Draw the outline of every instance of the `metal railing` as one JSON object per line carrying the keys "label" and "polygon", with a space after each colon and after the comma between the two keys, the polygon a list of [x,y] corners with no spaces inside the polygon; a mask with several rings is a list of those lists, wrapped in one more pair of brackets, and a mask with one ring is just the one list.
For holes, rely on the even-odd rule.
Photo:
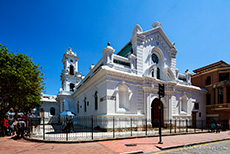
{"label": "metal railing", "polygon": [[[96,140],[116,138],[134,137],[141,136],[156,136],[159,134],[159,130],[158,126],[160,121],[154,121],[144,118],[130,118],[108,117],[92,117],[77,117],[72,119],[65,117],[54,117],[48,120],[44,118],[42,119],[27,119],[27,127],[28,137],[35,139],[43,140],[60,141],[75,141],[92,140]],[[203,120],[192,121],[188,120],[163,120],[162,123],[162,135],[169,134],[192,133],[202,132],[206,132],[210,130],[211,122]],[[221,129],[225,130],[229,128],[228,121],[221,121]]]}

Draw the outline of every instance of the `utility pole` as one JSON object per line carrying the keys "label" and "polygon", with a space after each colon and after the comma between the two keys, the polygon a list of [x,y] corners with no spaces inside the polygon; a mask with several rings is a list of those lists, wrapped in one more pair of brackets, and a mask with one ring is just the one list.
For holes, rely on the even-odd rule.
{"label": "utility pole", "polygon": [[162,121],[161,116],[161,110],[162,106],[161,105],[161,101],[160,101],[163,96],[164,98],[165,93],[164,86],[164,84],[159,84],[158,95],[159,93],[159,140],[158,144],[163,144],[162,140],[161,129],[161,119]]}

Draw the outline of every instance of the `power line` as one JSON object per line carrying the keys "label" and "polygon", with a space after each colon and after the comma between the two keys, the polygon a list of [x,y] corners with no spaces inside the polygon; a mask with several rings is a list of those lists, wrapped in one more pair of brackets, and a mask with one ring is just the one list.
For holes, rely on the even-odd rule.
{"label": "power line", "polygon": [[180,0],[175,4],[171,7],[171,8],[166,11],[166,13],[165,13],[161,16],[160,16],[159,20],[161,20],[161,18],[162,18],[166,15],[178,5],[182,0]]}

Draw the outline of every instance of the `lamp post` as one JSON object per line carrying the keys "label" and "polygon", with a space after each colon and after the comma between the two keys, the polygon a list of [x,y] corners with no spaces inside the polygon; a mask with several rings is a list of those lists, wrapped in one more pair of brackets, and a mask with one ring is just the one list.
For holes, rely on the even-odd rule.
{"label": "lamp post", "polygon": [[159,84],[159,92],[158,90],[159,98],[159,140],[158,144],[163,144],[162,140],[161,129],[161,119],[162,121],[161,116],[161,106],[162,108],[160,99],[165,96],[163,95],[165,94],[164,91],[164,84]]}

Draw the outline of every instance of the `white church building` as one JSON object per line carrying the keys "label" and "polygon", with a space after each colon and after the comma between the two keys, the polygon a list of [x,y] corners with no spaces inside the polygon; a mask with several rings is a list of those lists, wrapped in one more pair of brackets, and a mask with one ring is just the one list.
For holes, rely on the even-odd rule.
{"label": "white church building", "polygon": [[61,75],[62,85],[56,99],[57,109],[60,113],[65,110],[70,110],[75,113],[79,117],[85,117],[89,116],[100,117],[141,117],[153,120],[159,120],[158,95],[158,84],[164,84],[165,88],[165,97],[161,98],[162,108],[161,112],[164,120],[186,119],[191,120],[205,120],[206,114],[205,102],[206,90],[191,85],[191,75],[188,70],[181,74],[176,67],[176,59],[177,51],[175,47],[175,43],[171,43],[163,31],[159,22],[154,22],[150,30],[145,31],[138,25],[135,26],[130,41],[115,55],[115,49],[109,44],[102,52],[102,58],[94,65],[90,66],[90,72],[84,77],[78,71],[78,65],[79,59],[70,47],[64,55],[62,60],[63,68]]}

